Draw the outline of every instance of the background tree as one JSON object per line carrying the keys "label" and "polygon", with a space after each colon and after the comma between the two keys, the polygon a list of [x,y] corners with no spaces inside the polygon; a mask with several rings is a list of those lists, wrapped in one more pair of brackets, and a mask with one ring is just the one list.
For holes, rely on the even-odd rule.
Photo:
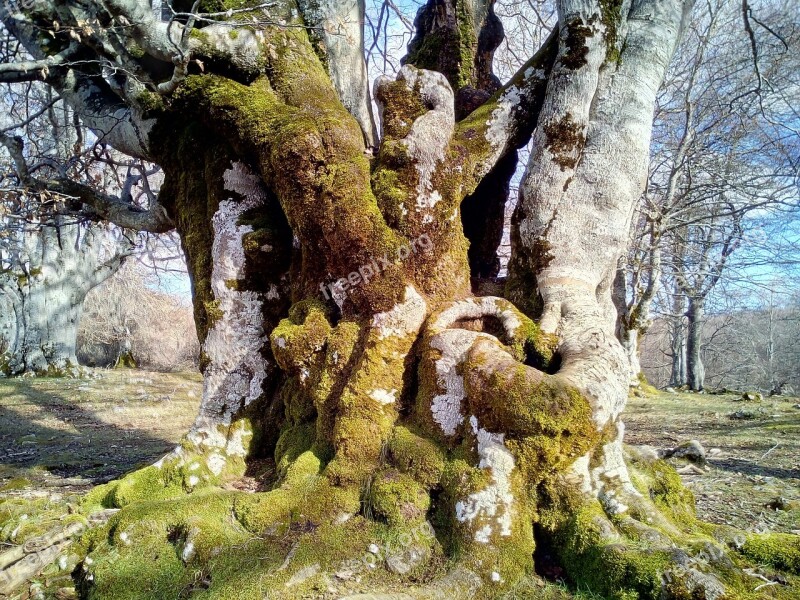
{"label": "background tree", "polygon": [[[703,306],[741,240],[767,220],[787,221],[800,204],[797,185],[796,133],[792,105],[785,92],[797,87],[796,70],[788,50],[798,32],[791,22],[764,31],[767,35],[751,50],[751,40],[740,29],[741,8],[727,3],[710,3],[699,10],[669,72],[657,102],[648,186],[636,215],[627,260],[621,264],[616,297],[619,316],[619,335],[630,357],[632,381],[639,375],[638,340],[647,332],[662,278],[666,278],[675,297],[667,300],[656,312],[673,315],[674,365],[671,385],[689,384],[694,389],[703,389],[701,353]],[[757,249],[770,259],[776,258],[766,239]],[[785,7],[779,3],[764,8],[776,14]]]}
{"label": "background tree", "polygon": [[77,330],[85,297],[90,290],[115,273],[133,249],[132,244],[109,235],[109,229],[97,226],[85,227],[68,217],[59,216],[42,223],[18,223],[11,234],[0,243],[0,293],[4,304],[3,319],[6,323],[3,334],[7,341],[2,358],[2,369],[6,376],[29,372],[54,374],[68,372],[78,366],[76,351]]}
{"label": "background tree", "polygon": [[[170,598],[202,585],[218,596],[256,597],[297,585],[369,547],[368,540],[411,536],[414,550],[363,577],[371,589],[421,582],[409,592],[421,597],[495,596],[533,569],[536,540],[548,547],[572,580],[604,595],[683,598],[690,594],[718,598],[746,582],[737,570],[705,572],[679,559],[674,544],[713,542],[695,523],[688,495],[664,466],[640,459],[633,479],[623,453],[621,413],[628,395],[628,362],[616,337],[611,288],[645,179],[655,97],[693,5],[689,0],[638,0],[632,3],[558,2],[558,27],[504,86],[492,73],[492,56],[503,35],[490,0],[430,0],[420,9],[406,62],[394,79],[382,77],[374,85],[381,132],[376,135],[364,65],[363,3],[289,1],[263,4],[173,3],[168,21],[137,0],[89,0],[81,3],[36,1],[24,10],[0,7],[4,25],[28,55],[4,67],[5,80],[42,80],[60,94],[103,145],[161,167],[165,177],[157,199],[111,196],[59,175],[53,180],[92,216],[140,230],[179,231],[191,277],[205,386],[198,419],[181,446],[158,463],[97,490],[87,502],[125,507],[92,543],[92,562],[79,578],[84,596],[116,598],[151,592]],[[531,150],[512,224],[510,265],[505,297],[473,296],[471,283],[497,274],[498,221],[517,149],[530,142]],[[246,459],[273,454],[277,476],[266,493],[228,492],[220,487],[246,470]]]}
{"label": "background tree", "polygon": [[[47,178],[51,172],[71,173],[97,186],[111,187],[110,172],[93,168],[92,146],[85,143],[85,133],[69,108],[45,86],[25,86],[9,85],[3,97],[5,111],[3,121],[8,124],[0,133],[0,141],[7,149],[9,160],[4,161],[2,201],[0,205],[0,223],[4,230],[0,242],[1,294],[3,298],[6,343],[2,361],[3,372],[8,375],[32,372],[53,374],[68,371],[77,366],[76,337],[83,301],[91,289],[115,273],[134,249],[133,240],[106,225],[93,224],[59,209],[64,197],[48,189]],[[26,179],[37,177],[38,187],[29,190]],[[131,178],[127,184],[130,188],[135,180]]]}

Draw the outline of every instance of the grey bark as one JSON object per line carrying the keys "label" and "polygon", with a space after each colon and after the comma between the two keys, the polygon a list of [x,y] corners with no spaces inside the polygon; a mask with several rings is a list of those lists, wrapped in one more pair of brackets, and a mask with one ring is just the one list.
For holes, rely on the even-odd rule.
{"label": "grey bark", "polygon": [[686,343],[686,368],[688,381],[687,382],[691,390],[696,391],[703,391],[705,383],[705,369],[703,363],[701,354],[702,346],[702,331],[704,320],[704,300],[691,298],[689,300],[687,313],[688,323],[688,331]]}
{"label": "grey bark", "polygon": [[682,295],[676,294],[673,301],[674,313],[670,320],[670,326],[671,370],[669,385],[672,387],[679,387],[687,384],[686,354],[686,342],[684,316],[686,304],[685,299]]}
{"label": "grey bark", "polygon": [[65,217],[58,217],[54,221],[38,225],[35,229],[23,232],[18,240],[20,245],[0,277],[0,307],[11,312],[0,317],[8,345],[2,363],[4,374],[13,375],[29,372],[44,373],[62,372],[78,366],[76,355],[77,330],[86,294],[117,271],[132,250],[132,245],[125,239],[116,242],[112,252],[103,242],[105,228],[95,226],[89,227],[67,222]]}
{"label": "grey bark", "polygon": [[[615,335],[616,315],[611,292],[619,259],[626,247],[634,208],[644,188],[655,100],[692,2],[651,2],[646,0],[623,5],[619,37],[606,37],[599,4],[564,1],[559,3],[560,52],[549,81],[539,125],[534,133],[530,161],[523,180],[515,220],[516,234],[512,236],[512,254],[519,257],[509,265],[512,283],[535,277],[540,298],[542,329],[559,334],[563,372],[593,400],[594,418],[600,427],[616,422],[620,435],[606,447],[602,472],[614,471],[627,492],[633,493],[621,453],[622,424],[618,419],[628,396],[629,362]],[[577,461],[573,469],[602,500],[605,496],[605,485],[589,467],[589,457]],[[618,62],[606,60],[617,51],[621,54]]]}

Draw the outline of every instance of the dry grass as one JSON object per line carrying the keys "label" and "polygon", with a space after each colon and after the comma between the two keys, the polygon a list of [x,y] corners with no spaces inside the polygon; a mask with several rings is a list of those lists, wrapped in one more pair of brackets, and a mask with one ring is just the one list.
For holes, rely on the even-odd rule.
{"label": "dry grass", "polygon": [[76,478],[85,479],[87,484],[113,479],[137,467],[154,461],[173,447],[190,426],[197,412],[202,384],[198,373],[154,373],[145,371],[96,369],[92,379],[23,378],[0,380],[0,490],[10,479],[30,481],[36,487],[62,486]]}

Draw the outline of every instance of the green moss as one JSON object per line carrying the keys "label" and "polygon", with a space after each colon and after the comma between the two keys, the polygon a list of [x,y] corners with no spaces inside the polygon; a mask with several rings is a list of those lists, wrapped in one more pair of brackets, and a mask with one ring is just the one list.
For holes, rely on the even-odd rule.
{"label": "green moss", "polygon": [[101,509],[110,508],[114,508],[114,495],[118,482],[115,481],[93,487],[82,499],[80,504],[82,512],[89,513]]}
{"label": "green moss", "polygon": [[321,469],[321,460],[311,451],[304,452],[288,465],[285,472],[285,481],[287,485],[298,484],[307,478],[318,475]]}
{"label": "green moss", "polygon": [[116,363],[115,362],[114,368],[121,368],[134,369],[138,366],[136,361],[131,352],[126,352],[118,356]]}
{"label": "green moss", "polygon": [[547,371],[555,354],[555,350],[558,344],[558,339],[557,335],[543,333],[537,323],[516,308],[512,303],[499,298],[496,302],[498,310],[506,314],[511,313],[520,322],[508,340],[504,334],[500,336],[502,340],[509,349],[516,360],[535,367],[540,370]]}
{"label": "green moss", "polygon": [[371,484],[369,496],[367,500],[374,516],[386,522],[391,526],[398,526],[423,520],[430,506],[430,498],[427,488],[410,476],[394,470],[387,470],[377,474]]}
{"label": "green moss", "polygon": [[209,329],[213,327],[215,323],[223,318],[224,314],[220,307],[220,300],[211,300],[205,303],[205,308],[208,320],[208,327]]}
{"label": "green moss", "polygon": [[[433,514],[434,524],[447,553],[480,575],[486,584],[498,593],[533,570],[533,555],[535,544],[533,537],[532,521],[523,475],[516,469],[511,476],[512,506],[499,508],[501,511],[509,510],[510,535],[503,535],[496,517],[501,515],[490,515],[482,511],[470,519],[458,520],[454,507],[471,496],[485,491],[492,485],[493,477],[490,469],[472,466],[475,462],[475,457],[451,459],[446,466],[441,483],[442,493],[437,498]],[[488,531],[487,537],[481,541],[476,540],[478,531]],[[500,576],[500,583],[491,578],[494,572]]]}
{"label": "green moss", "polygon": [[406,428],[401,426],[395,427],[387,448],[389,461],[401,471],[427,487],[432,487],[438,484],[442,476],[445,465],[445,457],[443,451],[433,441],[415,434]]}
{"label": "green moss", "polygon": [[791,534],[779,533],[770,533],[766,534],[754,534],[748,535],[740,550],[743,555],[760,564],[766,565],[795,574],[800,574],[800,536]]}
{"label": "green moss", "polygon": [[416,67],[439,71],[445,75],[455,91],[467,85],[475,85],[474,70],[474,59],[478,45],[471,2],[467,0],[456,0],[453,4],[456,22],[451,25],[449,21],[439,22],[423,35],[418,35],[409,46],[406,62]]}
{"label": "green moss", "polygon": [[458,76],[453,87],[457,90],[467,85],[473,85],[477,83],[473,75],[474,69],[474,59],[478,45],[478,39],[475,31],[474,18],[472,11],[472,3],[468,1],[462,0],[457,3],[456,10],[456,14],[458,22],[458,33],[459,65]]}
{"label": "green moss", "polygon": [[[482,427],[490,431],[502,431],[507,433],[506,444],[514,455],[520,469],[532,484],[555,472],[565,469],[577,458],[596,446],[601,437],[592,418],[592,409],[585,397],[576,389],[566,385],[559,379],[540,375],[532,376],[533,369],[509,359],[508,364],[494,365],[486,380],[474,385],[467,380],[470,413],[475,415]],[[470,358],[463,366],[464,372],[479,372],[482,364]]]}
{"label": "green moss", "polygon": [[130,42],[126,48],[131,57],[136,58],[134,59],[140,60],[145,57],[145,52],[143,48],[134,42]]}
{"label": "green moss", "polygon": [[291,426],[284,429],[278,440],[275,451],[275,460],[278,474],[280,479],[285,478],[289,466],[296,461],[299,456],[311,448],[314,442],[315,436],[315,427],[313,423],[306,423],[299,425]]}
{"label": "green moss", "polygon": [[143,90],[136,98],[136,102],[146,116],[150,116],[153,113],[157,113],[166,109],[163,97],[159,94],[145,90]]}
{"label": "green moss", "polygon": [[184,494],[183,482],[172,477],[172,472],[163,470],[154,466],[150,466],[130,474],[117,482],[110,496],[110,503],[116,507],[122,507],[139,502],[178,497]]}
{"label": "green moss", "polygon": [[[380,165],[372,175],[372,188],[382,210],[386,214],[387,222],[399,228],[403,223],[403,216],[401,208],[411,197],[412,188],[402,181],[396,170]],[[389,144],[384,144],[383,147],[387,153]]]}
{"label": "green moss", "polygon": [[607,598],[623,600],[640,598],[656,600],[661,598],[663,575],[674,563],[669,550],[658,550],[640,549],[624,538],[609,538],[606,514],[598,502],[592,501],[579,510],[563,525],[554,532],[554,547],[571,580],[580,589],[584,589]]}
{"label": "green moss", "polygon": [[684,486],[680,477],[673,467],[663,460],[658,460],[650,463],[637,462],[636,467],[640,473],[644,473],[644,481],[636,481],[640,488],[644,488],[646,493],[655,503],[658,508],[671,517],[674,522],[691,526],[697,523],[694,494]]}
{"label": "green moss", "polygon": [[622,12],[623,0],[600,0],[601,20],[605,28],[604,36],[604,40],[606,44],[606,61],[613,63],[617,63],[621,60],[620,43],[618,39],[618,29],[622,19]]}
{"label": "green moss", "polygon": [[641,370],[637,377],[639,384],[639,388],[644,392],[648,394],[657,394],[659,393],[658,389],[651,385],[647,379],[646,375]]}
{"label": "green moss", "polygon": [[226,427],[220,426],[220,435],[240,441],[242,448],[230,455],[223,449],[199,447],[185,438],[177,449],[157,463],[132,472],[120,479],[93,489],[81,503],[84,512],[99,508],[120,508],[148,501],[172,499],[194,494],[208,487],[213,487],[243,476],[246,467],[244,458],[238,453],[243,450],[246,455],[250,450],[253,436],[252,427],[248,419],[243,418]]}
{"label": "green moss", "polygon": [[90,554],[78,571],[79,589],[83,597],[94,599],[154,599],[183,597],[196,581],[198,572],[212,573],[233,558],[231,550],[238,548],[241,558],[252,551],[266,553],[263,544],[254,544],[252,536],[232,520],[234,493],[211,492],[169,501],[140,503],[127,508],[111,519],[101,535],[92,532],[81,543]]}
{"label": "green moss", "polygon": [[7,481],[0,486],[0,492],[4,492],[24,489],[31,486],[31,482],[29,480],[22,477],[17,477]]}
{"label": "green moss", "polygon": [[306,300],[294,304],[290,309],[288,318],[281,321],[270,335],[274,355],[284,370],[291,370],[305,363],[316,353],[322,350],[331,330],[327,315],[326,307],[318,300]]}
{"label": "green moss", "polygon": [[[253,157],[253,162],[261,172],[270,174],[268,184],[279,200],[289,224],[304,245],[303,255],[322,257],[326,260],[302,261],[302,271],[295,280],[300,288],[307,286],[304,297],[319,294],[319,283],[328,279],[330,273],[345,276],[360,264],[367,264],[373,257],[396,253],[400,241],[386,225],[369,185],[370,165],[364,153],[363,138],[358,124],[341,105],[327,75],[309,45],[305,30],[269,29],[265,46],[270,47],[268,77],[260,77],[247,86],[218,76],[190,76],[176,96],[177,103],[203,115],[209,126],[233,134],[232,145]],[[393,279],[391,299],[369,294],[372,284],[360,286],[353,297],[354,303],[363,302],[377,306],[396,301],[397,294],[402,292],[399,275],[390,270],[381,274],[381,280]]]}

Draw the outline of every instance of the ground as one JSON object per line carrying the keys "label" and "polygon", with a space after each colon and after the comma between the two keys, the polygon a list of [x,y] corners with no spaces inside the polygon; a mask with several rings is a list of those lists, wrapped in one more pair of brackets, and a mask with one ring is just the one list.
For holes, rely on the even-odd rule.
{"label": "ground", "polygon": [[[201,380],[198,374],[164,374],[122,369],[91,371],[93,377],[81,379],[17,378],[0,382],[0,557],[20,544],[69,523],[82,496],[94,486],[157,460],[176,443],[194,419],[201,391]],[[702,468],[673,459],[686,485],[695,492],[699,516],[706,521],[729,524],[748,531],[796,532],[800,526],[800,402],[797,398],[769,398],[759,401],[743,401],[740,394],[716,395],[654,392],[632,396],[627,413],[627,442],[667,449],[689,440],[698,440],[708,452],[708,464]],[[21,588],[11,598],[75,598],[69,571],[78,558],[73,556],[61,566],[53,564]],[[506,595],[506,599],[583,600],[602,598],[588,590],[568,592],[564,586],[531,576]],[[230,484],[237,489],[258,489],[259,482],[249,477]],[[356,578],[341,588],[341,592],[362,592]],[[315,598],[337,597],[323,591]],[[754,574],[753,587],[762,583]],[[548,575],[558,578],[556,569]]]}
{"label": "ground", "polygon": [[201,375],[192,373],[161,373],[124,369],[109,370],[93,369],[90,378],[80,379],[46,378],[28,378],[0,379],[0,483],[0,489],[12,479],[17,486],[29,479],[38,490],[53,487],[78,488],[110,480],[138,467],[152,462],[171,449],[192,424],[199,404],[202,384]]}
{"label": "ground", "polygon": [[[685,465],[679,466],[684,484],[694,492],[697,503],[698,517],[707,522],[731,525],[749,531],[757,530],[800,533],[800,399],[788,397],[769,397],[761,401],[742,401],[742,394],[727,394],[659,393],[632,398],[626,410],[626,443],[652,445],[659,448],[671,448],[689,440],[698,440],[707,451],[708,463],[701,473]],[[776,510],[775,501],[781,498],[794,510]]]}

